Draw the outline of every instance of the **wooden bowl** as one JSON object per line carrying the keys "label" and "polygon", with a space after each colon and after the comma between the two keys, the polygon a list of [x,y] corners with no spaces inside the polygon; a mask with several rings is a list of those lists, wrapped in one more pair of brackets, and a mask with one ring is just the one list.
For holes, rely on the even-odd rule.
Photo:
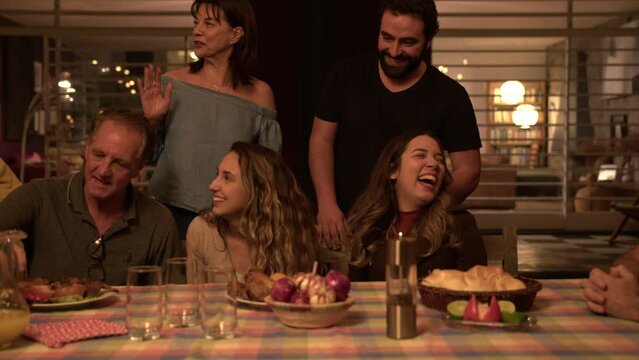
{"label": "wooden bowl", "polygon": [[350,296],[344,301],[327,304],[310,305],[294,304],[283,302],[273,301],[269,295],[265,300],[266,304],[269,306],[280,322],[287,326],[297,328],[323,328],[333,326],[341,322],[348,315],[348,310],[355,302],[354,298]]}
{"label": "wooden bowl", "polygon": [[447,304],[456,300],[468,300],[473,292],[479,301],[488,303],[493,295],[499,300],[507,300],[514,303],[517,311],[524,312],[531,308],[537,293],[542,287],[541,283],[533,279],[522,277],[516,277],[526,285],[525,289],[506,291],[496,291],[490,292],[484,291],[474,292],[449,290],[442,288],[427,286],[420,283],[419,290],[421,296],[422,302],[426,307],[445,312]]}

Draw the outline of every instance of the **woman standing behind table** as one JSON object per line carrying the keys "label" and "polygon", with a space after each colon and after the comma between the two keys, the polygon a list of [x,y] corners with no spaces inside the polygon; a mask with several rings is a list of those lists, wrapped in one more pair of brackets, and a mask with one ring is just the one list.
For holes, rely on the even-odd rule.
{"label": "woman standing behind table", "polygon": [[466,270],[477,264],[486,265],[486,252],[473,216],[464,209],[450,210],[450,197],[444,190],[450,179],[441,145],[437,139],[425,131],[413,130],[394,138],[384,149],[373,170],[368,186],[360,196],[349,213],[347,224],[350,231],[349,238],[351,251],[350,278],[357,281],[385,281],[386,249],[386,239],[401,232],[406,236],[417,237],[417,259],[418,277],[427,276],[434,268]]}
{"label": "woman standing behind table", "polygon": [[208,207],[210,196],[206,188],[213,178],[215,169],[211,164],[218,164],[233,142],[242,141],[260,144],[280,152],[281,134],[272,91],[268,84],[251,76],[257,56],[257,36],[254,12],[249,0],[195,0],[191,7],[194,23],[193,36],[195,53],[199,60],[186,67],[169,71],[161,77],[160,69],[150,65],[145,68],[143,80],[137,80],[145,116],[157,126],[163,139],[163,147],[154,173],[149,184],[149,191],[161,202],[167,205],[176,219],[181,236],[184,240],[187,226],[200,210]]}
{"label": "woman standing behind table", "polygon": [[[194,219],[188,229],[186,240],[187,256],[200,267],[210,266],[234,269],[239,274],[244,274],[251,270],[257,270],[269,274],[279,272],[291,275],[301,271],[310,272],[316,257],[317,232],[309,202],[300,189],[293,173],[278,154],[265,147],[236,141],[219,165],[218,174],[209,187],[213,194],[212,208]],[[193,282],[193,273],[188,278]]]}

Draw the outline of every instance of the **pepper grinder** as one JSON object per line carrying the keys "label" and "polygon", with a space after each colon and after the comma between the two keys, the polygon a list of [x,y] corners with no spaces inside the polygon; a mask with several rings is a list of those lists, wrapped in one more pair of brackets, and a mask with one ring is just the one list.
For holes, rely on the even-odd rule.
{"label": "pepper grinder", "polygon": [[387,289],[387,315],[386,319],[387,331],[387,337],[395,339],[405,339],[417,336],[416,319],[417,287],[416,242],[415,238],[402,236],[401,231],[398,238],[389,238],[387,246],[386,283]]}

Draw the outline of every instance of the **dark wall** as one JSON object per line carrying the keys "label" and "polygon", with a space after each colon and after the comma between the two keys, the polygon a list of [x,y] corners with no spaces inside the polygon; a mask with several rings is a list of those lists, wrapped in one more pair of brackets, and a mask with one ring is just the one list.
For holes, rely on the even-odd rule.
{"label": "dark wall", "polygon": [[[42,39],[37,37],[17,37],[2,36],[0,40],[0,155],[7,163],[12,164],[18,161],[17,157],[19,153],[24,118],[30,102],[34,95],[34,80],[33,61],[42,61]],[[29,136],[27,146],[27,152],[37,151],[42,152],[42,138],[38,136]]]}
{"label": "dark wall", "polygon": [[378,31],[377,16],[378,0],[303,0],[253,0],[260,34],[260,58],[257,76],[271,85],[275,95],[279,121],[281,126],[284,140],[283,155],[307,190],[312,190],[307,162],[308,150],[308,141],[316,102],[328,73],[335,62],[344,57],[375,51]]}
{"label": "dark wall", "polygon": [[23,117],[34,94],[34,80],[33,63],[36,59],[42,63],[42,42],[40,38],[34,37],[12,37],[0,37],[0,64],[2,70],[0,77],[0,102],[2,106],[1,118],[3,127],[2,132],[5,140],[17,141],[21,140]]}

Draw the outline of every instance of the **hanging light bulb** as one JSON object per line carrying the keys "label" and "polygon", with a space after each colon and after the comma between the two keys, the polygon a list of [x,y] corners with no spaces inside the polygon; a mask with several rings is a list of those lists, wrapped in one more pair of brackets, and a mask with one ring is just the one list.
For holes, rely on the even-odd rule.
{"label": "hanging light bulb", "polygon": [[58,86],[61,88],[66,89],[71,88],[72,85],[70,81],[66,79],[65,79],[58,81]]}
{"label": "hanging light bulb", "polygon": [[510,80],[503,83],[500,88],[501,101],[506,104],[513,105],[517,104],[523,101],[525,92],[525,87],[521,82],[514,80]]}
{"label": "hanging light bulb", "polygon": [[534,106],[530,104],[522,104],[517,106],[515,110],[512,115],[512,119],[514,124],[521,127],[523,129],[528,129],[534,125],[538,122],[539,116],[538,112]]}

